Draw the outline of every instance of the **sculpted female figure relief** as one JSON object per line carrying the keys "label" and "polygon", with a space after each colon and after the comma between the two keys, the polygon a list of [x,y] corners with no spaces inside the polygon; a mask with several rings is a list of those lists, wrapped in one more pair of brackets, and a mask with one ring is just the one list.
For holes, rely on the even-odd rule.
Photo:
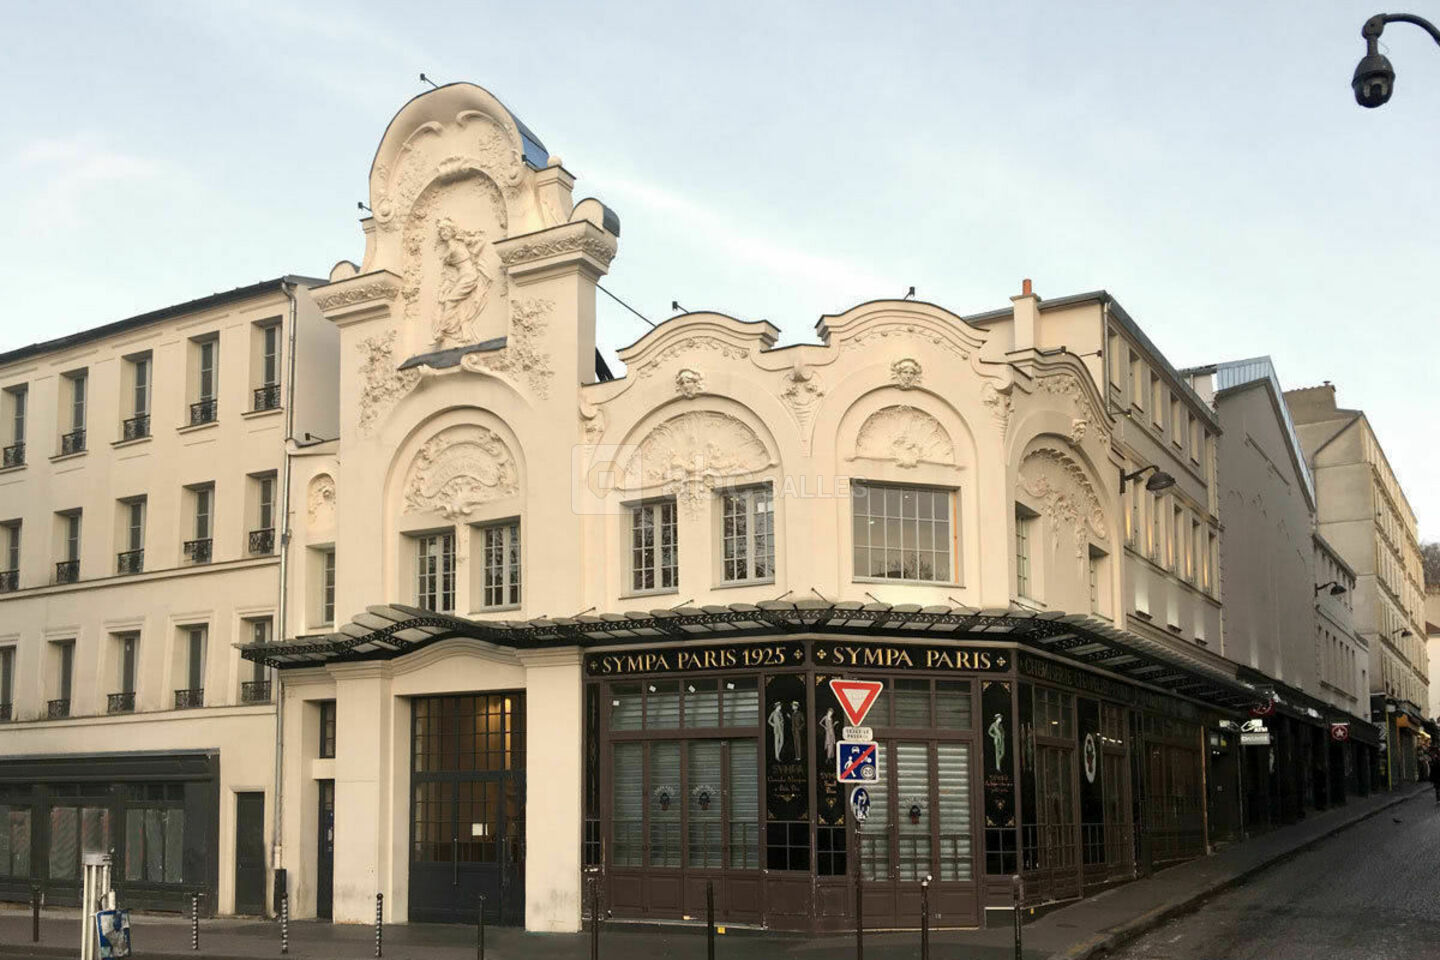
{"label": "sculpted female figure relief", "polygon": [[432,324],[435,342],[442,346],[447,344],[466,345],[474,340],[472,325],[485,306],[492,280],[479,261],[485,242],[480,231],[461,231],[449,217],[443,217],[437,223],[438,245],[441,250],[441,278],[437,295],[438,310]]}

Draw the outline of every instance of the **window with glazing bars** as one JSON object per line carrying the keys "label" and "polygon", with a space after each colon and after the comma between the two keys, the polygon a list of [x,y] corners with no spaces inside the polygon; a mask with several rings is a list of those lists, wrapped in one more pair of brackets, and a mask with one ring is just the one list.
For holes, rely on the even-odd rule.
{"label": "window with glazing bars", "polygon": [[129,501],[126,505],[127,509],[127,550],[132,552],[143,549],[144,543],[144,518],[146,502],[143,498]]}
{"label": "window with glazing bars", "polygon": [[318,757],[322,759],[332,758],[336,757],[337,716],[335,700],[319,701],[319,718],[320,736]]}
{"label": "window with glazing bars", "polygon": [[455,550],[453,533],[446,533],[416,537],[417,561],[417,606],[436,612],[451,612],[454,608],[454,574]]}
{"label": "window with glazing bars", "polygon": [[678,587],[678,551],[675,500],[669,499],[631,506],[631,589],[636,592],[671,589]]}
{"label": "window with glazing bars", "polygon": [[262,354],[262,386],[272,386],[278,384],[279,380],[280,346],[280,335],[281,329],[278,324],[273,324],[263,328],[262,335],[263,339]]}
{"label": "window with glazing bars", "polygon": [[204,341],[199,344],[199,394],[198,399],[202,401],[213,400],[215,396],[216,380],[216,363],[218,348],[218,342],[212,339]]}
{"label": "window with glazing bars", "polygon": [[80,549],[81,521],[81,514],[79,510],[65,515],[65,560],[70,561],[75,561],[79,559]]}
{"label": "window with glazing bars", "polygon": [[862,484],[857,482],[852,488],[854,572],[856,577],[948,582],[959,578],[954,562],[952,528],[952,492],[945,489]]}
{"label": "window with glazing bars", "polygon": [[133,408],[132,415],[136,417],[145,415],[149,409],[149,389],[150,362],[148,357],[140,357],[133,361],[133,375],[134,379],[133,396]]}
{"label": "window with glazing bars", "polygon": [[333,623],[335,615],[336,556],[335,551],[331,549],[324,552],[322,559],[323,568],[322,579],[321,619],[323,623]]}
{"label": "window with glazing bars", "polygon": [[25,443],[26,427],[26,411],[28,396],[28,388],[21,386],[11,390],[12,416],[12,444],[21,444]]}
{"label": "window with glazing bars", "polygon": [[722,580],[729,582],[774,579],[774,514],[771,488],[767,485],[721,493]]}
{"label": "window with glazing bars", "polygon": [[1031,529],[1034,518],[1033,513],[1026,508],[1017,504],[1015,511],[1015,534],[1016,584],[1017,596],[1028,597],[1032,595],[1031,568]]}
{"label": "window with glazing bars", "polygon": [[213,488],[209,486],[194,488],[195,522],[195,540],[208,540],[211,536],[211,504]]}
{"label": "window with glazing bars", "polygon": [[521,602],[521,551],[520,524],[516,522],[492,525],[483,528],[484,579],[482,597],[484,607],[495,607],[517,605]]}
{"label": "window with glazing bars", "polygon": [[85,428],[86,418],[86,400],[87,374],[83,371],[69,376],[71,391],[71,431],[80,431]]}

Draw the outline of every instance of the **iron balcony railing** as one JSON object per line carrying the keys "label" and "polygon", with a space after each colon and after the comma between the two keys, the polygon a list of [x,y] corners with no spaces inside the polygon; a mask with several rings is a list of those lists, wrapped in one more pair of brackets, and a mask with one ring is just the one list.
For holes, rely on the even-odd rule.
{"label": "iron balcony railing", "polygon": [[181,689],[175,691],[175,709],[185,709],[204,707],[204,688],[195,688],[193,689]]}
{"label": "iron balcony railing", "polygon": [[144,438],[150,436],[150,414],[138,414],[133,417],[123,421],[122,428],[122,441],[128,441]]}
{"label": "iron balcony railing", "polygon": [[7,570],[5,571],[0,571],[0,592],[9,592],[18,589],[19,570]]}
{"label": "iron balcony railing", "polygon": [[256,555],[267,555],[274,552],[274,528],[269,528],[249,531],[249,553]]}
{"label": "iron balcony railing", "polygon": [[9,702],[0,702],[0,722],[12,720],[13,715],[13,705]]}
{"label": "iron balcony railing", "polygon": [[50,719],[58,719],[70,717],[71,700],[68,698],[49,700],[47,703],[47,717]]}
{"label": "iron balcony railing", "polygon": [[120,552],[117,556],[117,573],[121,575],[137,574],[143,571],[144,553],[143,549]]}
{"label": "iron balcony railing", "polygon": [[3,467],[7,468],[21,466],[25,464],[25,444],[23,441],[4,447],[3,452]]}
{"label": "iron balcony railing", "polygon": [[109,693],[107,699],[107,713],[113,714],[134,712],[135,706],[135,692],[127,692]]}
{"label": "iron balcony railing", "polygon": [[217,400],[212,398],[198,400],[190,405],[190,426],[199,425],[215,421],[217,417]]}
{"label": "iron balcony railing", "polygon": [[241,698],[243,703],[268,703],[271,699],[271,692],[272,688],[270,679],[259,681],[246,681],[242,682]]}
{"label": "iron balcony railing", "polygon": [[79,578],[79,559],[56,562],[56,583],[65,584],[77,582]]}
{"label": "iron balcony railing", "polygon": [[280,384],[267,384],[254,389],[253,400],[253,410],[262,411],[275,409],[280,406]]}
{"label": "iron balcony railing", "polygon": [[62,435],[61,440],[61,456],[83,452],[86,448],[86,432],[83,427]]}
{"label": "iron balcony railing", "polygon": [[183,554],[186,558],[195,563],[208,563],[211,559],[213,539],[208,538],[185,541],[183,545]]}

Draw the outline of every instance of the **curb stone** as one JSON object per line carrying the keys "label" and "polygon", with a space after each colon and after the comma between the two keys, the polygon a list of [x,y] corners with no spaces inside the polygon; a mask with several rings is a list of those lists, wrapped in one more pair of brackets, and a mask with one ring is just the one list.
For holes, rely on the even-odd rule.
{"label": "curb stone", "polygon": [[1142,915],[1096,935],[1064,951],[1052,954],[1048,960],[1090,960],[1111,953],[1172,919],[1190,912],[1207,900],[1245,882],[1261,872],[1299,855],[1323,841],[1419,795],[1429,788],[1421,788],[1397,797],[1349,820],[1334,824],[1332,828],[1292,848],[1277,853],[1272,857],[1243,869],[1233,875],[1214,882],[1194,892],[1161,905]]}

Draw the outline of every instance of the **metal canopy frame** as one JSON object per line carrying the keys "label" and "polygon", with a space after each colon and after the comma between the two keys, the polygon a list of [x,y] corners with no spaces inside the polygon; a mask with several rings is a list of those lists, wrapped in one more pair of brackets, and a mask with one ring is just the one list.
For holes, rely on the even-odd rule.
{"label": "metal canopy frame", "polygon": [[349,662],[391,660],[447,639],[468,638],[519,651],[578,646],[586,648],[675,641],[714,642],[765,636],[808,634],[872,638],[972,641],[1011,641],[1158,690],[1228,709],[1244,708],[1258,700],[1257,686],[1148,638],[1120,629],[1097,617],[1052,611],[1039,612],[1016,606],[984,610],[960,606],[839,602],[805,600],[740,603],[521,621],[475,620],[399,604],[371,606],[332,634],[299,637],[284,643],[253,643],[238,645],[243,657],[282,670]]}

